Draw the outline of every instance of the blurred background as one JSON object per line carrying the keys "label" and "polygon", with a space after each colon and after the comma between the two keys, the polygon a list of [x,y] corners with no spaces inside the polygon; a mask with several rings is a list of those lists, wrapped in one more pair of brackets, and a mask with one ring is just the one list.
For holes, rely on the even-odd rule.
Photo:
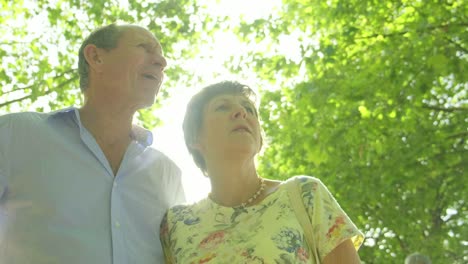
{"label": "blurred background", "polygon": [[223,80],[236,80],[249,85],[258,92],[262,124],[267,136],[267,144],[257,161],[262,177],[283,180],[300,173],[320,177],[365,235],[367,239],[359,252],[364,263],[403,263],[406,256],[417,251],[429,256],[434,263],[468,263],[467,155],[468,149],[468,6],[464,0],[405,0],[383,1],[333,0],[322,1],[306,0],[155,0],[151,1],[101,0],[24,0],[15,2],[0,0],[0,114],[21,111],[48,111],[70,106],[80,106],[83,101],[78,83],[77,65],[78,49],[84,37],[97,27],[115,22],[137,24],[148,28],[159,38],[169,63],[166,80],[154,106],[139,112],[135,121],[154,132],[154,145],[176,161],[183,170],[183,178],[189,200],[197,201],[209,192],[209,183],[193,164],[183,141],[181,123],[189,97],[204,86]]}

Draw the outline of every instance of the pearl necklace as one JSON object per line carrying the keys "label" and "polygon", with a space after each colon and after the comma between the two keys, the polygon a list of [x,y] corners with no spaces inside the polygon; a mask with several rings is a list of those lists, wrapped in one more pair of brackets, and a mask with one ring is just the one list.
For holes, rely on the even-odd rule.
{"label": "pearl necklace", "polygon": [[259,178],[260,184],[259,188],[256,193],[245,202],[240,205],[239,207],[244,208],[248,205],[252,203],[263,191],[265,187],[265,183],[263,178]]}
{"label": "pearl necklace", "polygon": [[[266,185],[264,180],[263,178],[259,178],[259,181],[260,185],[258,190],[246,201],[242,203],[238,206],[235,206],[235,208],[244,208],[252,203],[256,198],[260,196],[260,195],[263,191],[264,190]],[[211,199],[212,201],[213,199],[211,194],[210,192],[209,196]]]}

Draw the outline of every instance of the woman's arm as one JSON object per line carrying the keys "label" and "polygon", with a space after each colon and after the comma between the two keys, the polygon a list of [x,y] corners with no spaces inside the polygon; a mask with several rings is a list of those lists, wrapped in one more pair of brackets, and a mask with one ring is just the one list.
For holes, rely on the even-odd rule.
{"label": "woman's arm", "polygon": [[174,264],[175,262],[170,248],[169,235],[169,226],[167,216],[168,218],[168,214],[167,212],[164,216],[160,226],[160,239],[165,261],[164,263],[169,264]]}
{"label": "woman's arm", "polygon": [[347,239],[335,248],[327,255],[325,257],[323,260],[323,264],[357,264],[361,263],[360,260],[359,256],[351,240],[352,239]]}

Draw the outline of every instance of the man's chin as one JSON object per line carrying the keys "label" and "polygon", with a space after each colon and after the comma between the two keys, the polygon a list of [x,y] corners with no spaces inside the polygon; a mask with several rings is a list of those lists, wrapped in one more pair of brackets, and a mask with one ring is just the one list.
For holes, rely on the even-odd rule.
{"label": "man's chin", "polygon": [[156,97],[159,91],[159,88],[151,87],[152,88],[146,87],[146,89],[141,91],[142,92],[138,94],[136,99],[138,103],[138,109],[141,109],[148,108],[154,105]]}
{"label": "man's chin", "polygon": [[141,105],[141,106],[140,110],[141,109],[149,108],[153,106],[155,102],[155,100],[154,99],[156,98],[151,98],[154,100],[143,102]]}
{"label": "man's chin", "polygon": [[139,100],[139,103],[136,104],[136,110],[144,109],[152,107],[154,105],[156,96],[155,95],[153,96],[148,96]]}

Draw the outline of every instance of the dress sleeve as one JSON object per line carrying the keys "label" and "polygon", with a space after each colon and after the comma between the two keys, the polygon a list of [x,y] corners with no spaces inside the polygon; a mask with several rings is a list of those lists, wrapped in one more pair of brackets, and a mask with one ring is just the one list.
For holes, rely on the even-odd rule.
{"label": "dress sleeve", "polygon": [[328,255],[333,249],[346,240],[350,238],[353,243],[357,251],[365,238],[363,235],[343,210],[324,184],[320,180],[316,178],[305,176],[300,177],[302,197],[308,214],[311,221],[317,247],[321,259]]}
{"label": "dress sleeve", "polygon": [[165,263],[168,264],[176,263],[174,259],[170,245],[169,234],[168,211],[163,218],[160,228],[160,239],[164,255]]}

